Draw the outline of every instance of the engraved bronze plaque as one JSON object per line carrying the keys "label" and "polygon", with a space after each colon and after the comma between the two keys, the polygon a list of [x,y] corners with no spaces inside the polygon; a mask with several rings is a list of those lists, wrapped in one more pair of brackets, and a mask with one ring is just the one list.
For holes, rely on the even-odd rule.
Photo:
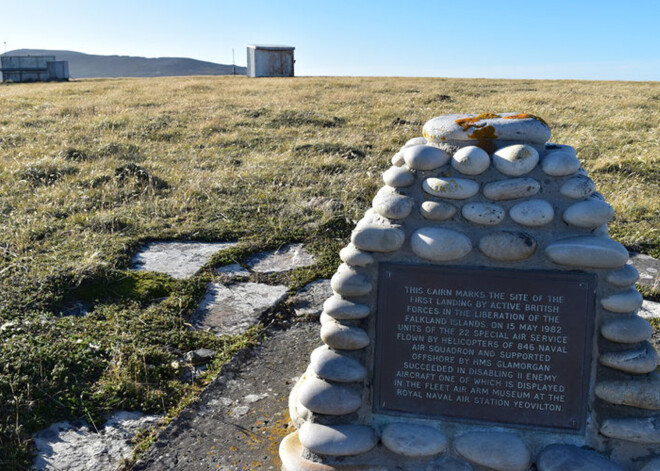
{"label": "engraved bronze plaque", "polygon": [[584,428],[590,369],[596,280],[595,275],[571,272],[504,270],[380,263],[379,271],[374,376],[374,411],[381,412],[550,428],[578,431]]}

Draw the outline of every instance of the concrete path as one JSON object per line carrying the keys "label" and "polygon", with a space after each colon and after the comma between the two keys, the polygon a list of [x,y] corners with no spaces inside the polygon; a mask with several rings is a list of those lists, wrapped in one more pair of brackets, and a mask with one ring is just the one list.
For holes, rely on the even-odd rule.
{"label": "concrete path", "polygon": [[251,352],[245,352],[230,362],[193,405],[184,410],[160,435],[154,445],[133,468],[134,471],[179,470],[279,470],[281,465],[278,455],[279,441],[289,433],[288,395],[297,378],[307,367],[311,351],[320,344],[318,321],[296,321],[286,329],[272,331],[262,345]]}

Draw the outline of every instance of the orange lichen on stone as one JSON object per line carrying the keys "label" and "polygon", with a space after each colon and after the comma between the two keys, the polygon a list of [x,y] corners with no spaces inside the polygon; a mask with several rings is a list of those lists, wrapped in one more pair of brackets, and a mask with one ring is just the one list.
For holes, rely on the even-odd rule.
{"label": "orange lichen on stone", "polygon": [[[261,449],[265,451],[264,455],[268,455],[269,459],[268,463],[273,465],[276,469],[280,469],[281,463],[279,456],[279,444],[288,434],[295,430],[291,423],[288,411],[288,407],[281,412],[276,413],[269,416],[268,420],[259,419],[255,420],[250,430],[241,427],[243,434],[239,435],[241,442],[245,443],[247,450]],[[242,469],[260,469],[265,463],[257,460],[247,465],[251,467]],[[234,452],[241,452],[239,447],[233,446],[229,449]]]}
{"label": "orange lichen on stone", "polygon": [[485,114],[480,114],[476,117],[466,118],[455,120],[455,123],[459,125],[465,132],[471,127],[482,127],[486,125],[484,124],[480,125],[476,124],[480,121],[487,119],[500,118],[501,116],[497,114],[489,113],[483,113]]}
{"label": "orange lichen on stone", "polygon": [[469,138],[481,140],[495,139],[498,137],[495,133],[495,128],[489,125],[489,126],[480,127],[475,129],[472,133],[468,135]]}
{"label": "orange lichen on stone", "polygon": [[485,151],[490,154],[494,153],[496,149],[495,143],[491,140],[479,140],[476,144],[477,147],[479,147]]}
{"label": "orange lichen on stone", "polygon": [[534,119],[548,126],[547,122],[546,122],[541,118],[535,115],[526,113],[525,113],[514,115],[503,117],[503,119]]}
{"label": "orange lichen on stone", "polygon": [[279,446],[281,441],[290,433],[294,430],[289,416],[288,409],[285,409],[280,418],[273,420],[267,428],[265,433],[267,442],[266,449],[271,458],[271,463],[278,465],[277,470],[281,464],[279,456]]}

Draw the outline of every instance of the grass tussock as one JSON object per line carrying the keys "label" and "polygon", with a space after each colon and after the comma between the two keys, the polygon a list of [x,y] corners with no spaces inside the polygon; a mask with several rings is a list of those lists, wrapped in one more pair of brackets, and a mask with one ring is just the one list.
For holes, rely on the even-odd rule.
{"label": "grass tussock", "polygon": [[[99,421],[114,407],[172,414],[194,394],[198,386],[181,382],[176,360],[187,350],[204,347],[220,351],[217,367],[236,350],[255,341],[256,331],[238,339],[222,339],[187,329],[187,323],[211,275],[208,269],[187,282],[160,276],[131,274],[127,269],[140,241],[156,239],[241,240],[240,247],[216,258],[211,265],[243,260],[253,253],[295,241],[307,242],[320,260],[318,266],[296,271],[283,279],[294,289],[319,276],[331,276],[354,222],[368,208],[390,158],[407,139],[421,135],[421,125],[433,116],[452,113],[518,111],[542,116],[553,128],[553,141],[574,146],[598,187],[618,213],[611,226],[612,236],[630,248],[660,257],[660,140],[660,83],[500,80],[344,78],[247,79],[243,77],[180,77],[176,78],[72,81],[68,83],[22,84],[1,87],[0,158],[0,456],[0,468],[21,469],[29,465],[29,434],[59,419],[78,418]],[[87,302],[92,310],[84,317],[63,316],[63,307],[73,299]]]}

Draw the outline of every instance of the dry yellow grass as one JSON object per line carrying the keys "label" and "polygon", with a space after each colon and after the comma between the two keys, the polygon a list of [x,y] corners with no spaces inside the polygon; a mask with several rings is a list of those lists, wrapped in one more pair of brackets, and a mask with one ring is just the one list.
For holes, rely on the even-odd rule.
{"label": "dry yellow grass", "polygon": [[[573,145],[618,214],[614,230],[624,243],[657,251],[657,235],[658,131],[660,124],[660,86],[656,83],[351,78],[341,79],[308,78],[248,80],[240,77],[103,80],[57,84],[14,85],[0,88],[0,103],[3,109],[0,157],[2,161],[0,213],[13,223],[1,229],[4,248],[19,256],[35,256],[35,247],[55,258],[63,252],[68,255],[58,262],[80,267],[113,260],[119,247],[103,233],[89,231],[89,226],[130,223],[138,236],[182,235],[212,237],[214,228],[222,225],[223,208],[232,215],[232,196],[250,206],[280,202],[286,206],[316,195],[339,199],[354,214],[353,199],[368,199],[378,171],[386,166],[389,157],[405,139],[420,134],[421,124],[433,116],[453,112],[524,111],[543,116],[553,128],[553,141]],[[167,190],[144,190],[146,198],[105,179],[113,177],[115,169],[132,161],[170,184]],[[30,170],[56,173],[54,184],[30,181]],[[351,148],[363,151],[367,158],[350,160],[341,156]],[[35,243],[35,231],[50,235]],[[66,156],[71,150],[80,151],[82,156]],[[307,143],[317,147],[296,151]],[[50,237],[64,231],[68,237]],[[277,188],[288,188],[285,195]]]}

